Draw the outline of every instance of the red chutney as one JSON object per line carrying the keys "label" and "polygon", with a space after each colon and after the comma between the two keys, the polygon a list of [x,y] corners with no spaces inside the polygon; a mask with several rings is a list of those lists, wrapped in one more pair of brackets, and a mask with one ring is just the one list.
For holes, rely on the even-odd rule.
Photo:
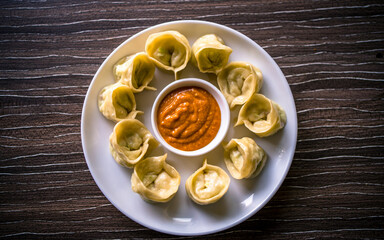
{"label": "red chutney", "polygon": [[178,149],[186,151],[192,151],[197,150],[209,144],[215,137],[220,127],[221,121],[221,115],[219,106],[215,99],[210,93],[203,89],[198,87],[182,87],[171,92],[163,99],[159,106],[157,113],[157,123],[159,132],[167,143]]}

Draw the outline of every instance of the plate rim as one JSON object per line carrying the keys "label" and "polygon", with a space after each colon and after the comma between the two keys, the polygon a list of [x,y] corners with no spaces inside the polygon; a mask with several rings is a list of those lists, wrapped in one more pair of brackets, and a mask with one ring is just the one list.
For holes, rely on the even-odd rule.
{"label": "plate rim", "polygon": [[[81,118],[81,138],[83,153],[90,173],[92,177],[99,189],[112,205],[127,217],[139,224],[150,229],[163,233],[179,236],[195,236],[211,234],[226,230],[239,224],[245,221],[263,208],[273,197],[280,188],[286,177],[291,167],[296,149],[297,143],[298,127],[296,106],[292,91],[281,69],[275,61],[261,46],[244,34],[234,29],[224,25],[213,22],[200,20],[178,20],[174,21],[169,21],[154,25],[144,29],[136,33],[121,43],[110,53],[99,67],[92,79],[87,91],[83,104]],[[289,153],[287,167],[285,168],[280,180],[274,189],[269,194],[267,198],[262,201],[260,205],[248,212],[238,219],[220,228],[205,231],[185,232],[180,231],[176,232],[150,225],[130,215],[128,216],[125,211],[118,206],[111,200],[109,196],[105,194],[105,190],[102,186],[98,179],[93,176],[95,176],[91,167],[87,156],[88,154],[86,148],[84,127],[86,107],[88,102],[91,101],[89,98],[91,90],[96,81],[96,78],[112,56],[123,47],[126,43],[139,36],[156,28],[159,28],[165,26],[171,26],[175,24],[184,24],[187,23],[208,25],[228,31],[245,40],[260,51],[267,57],[274,68],[278,70],[277,74],[284,79],[283,83],[288,90],[287,92],[293,103],[292,107],[294,111],[290,120],[293,124],[294,129],[293,133],[294,141],[291,152]]]}

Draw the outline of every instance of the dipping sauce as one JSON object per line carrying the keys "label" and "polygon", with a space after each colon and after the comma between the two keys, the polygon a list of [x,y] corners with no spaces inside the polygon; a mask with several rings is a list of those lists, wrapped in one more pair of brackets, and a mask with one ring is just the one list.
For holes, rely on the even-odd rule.
{"label": "dipping sauce", "polygon": [[215,137],[220,127],[221,121],[221,115],[219,106],[214,97],[207,91],[198,87],[182,87],[171,92],[161,101],[157,113],[157,123],[159,131],[165,141],[172,146],[178,149],[186,151],[192,151],[197,150],[209,144]]}

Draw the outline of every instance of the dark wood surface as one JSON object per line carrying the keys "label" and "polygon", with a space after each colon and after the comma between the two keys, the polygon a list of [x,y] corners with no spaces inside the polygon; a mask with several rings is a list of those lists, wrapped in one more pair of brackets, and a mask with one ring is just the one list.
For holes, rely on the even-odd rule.
{"label": "dark wood surface", "polygon": [[380,239],[384,237],[384,1],[335,1],[331,0],[297,1],[219,1],[187,0],[183,1],[116,1],[1,1],[0,20],[0,238],[73,239],[98,238],[184,238],[156,232],[140,225],[126,217],[109,202],[97,187],[87,167],[82,150],[80,130],[81,115],[84,98],[93,76],[106,57],[121,43],[134,34],[148,27],[167,21],[189,19],[212,21],[232,28],[245,34],[261,46],[274,58],[287,78],[295,99],[299,126],[296,153],[288,176],[277,193],[264,208],[246,221],[230,229],[203,237],[235,239],[257,237],[261,239],[333,239],[337,238],[358,239]]}

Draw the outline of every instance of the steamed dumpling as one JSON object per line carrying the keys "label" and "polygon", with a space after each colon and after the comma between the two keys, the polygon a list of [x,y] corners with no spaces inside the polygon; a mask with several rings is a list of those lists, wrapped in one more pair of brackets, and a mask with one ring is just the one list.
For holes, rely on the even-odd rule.
{"label": "steamed dumpling", "polygon": [[129,87],[120,83],[116,83],[105,87],[102,89],[99,95],[98,104],[99,109],[102,114],[108,119],[113,121],[118,122],[125,119],[134,119],[138,113],[142,113],[136,110],[136,103],[134,95]]}
{"label": "steamed dumpling", "polygon": [[236,179],[251,178],[257,176],[260,172],[264,166],[267,158],[267,156],[262,148],[257,145],[255,141],[251,138],[248,137],[244,137],[240,139],[233,139],[228,143],[224,145],[224,161],[230,174]]}
{"label": "steamed dumpling", "polygon": [[237,126],[243,124],[251,131],[260,137],[264,137],[269,136],[275,133],[284,127],[286,122],[286,116],[285,112],[278,104],[267,98],[261,94],[254,94],[242,107],[239,112],[237,123],[234,125]]}
{"label": "steamed dumpling", "polygon": [[166,153],[165,155],[156,157],[150,157],[143,160],[138,163],[134,166],[134,171],[132,175],[131,180],[132,190],[137,193],[140,194],[143,199],[152,201],[157,202],[166,202],[173,198],[173,197],[177,191],[180,184],[180,176],[176,169],[170,165],[165,162],[167,155]]}
{"label": "steamed dumpling", "polygon": [[165,31],[157,33],[151,34],[147,39],[145,47],[145,50],[149,57],[153,60],[157,67],[174,72],[176,79],[178,73],[186,67],[189,60],[191,56],[191,49],[187,38],[183,35],[177,31]]}
{"label": "steamed dumpling", "polygon": [[114,67],[114,73],[116,80],[125,85],[129,86],[132,90],[135,93],[143,91],[144,89],[157,90],[154,88],[147,85],[153,80],[155,70],[155,66],[148,56],[148,55],[143,52],[139,52],[139,53],[126,57],[120,60]]}
{"label": "steamed dumpling", "polygon": [[122,166],[130,168],[144,158],[144,156],[158,146],[158,142],[141,122],[135,119],[130,119],[126,120],[123,120],[117,123],[114,128],[109,140],[110,142],[110,151],[115,160]]}
{"label": "steamed dumpling", "polygon": [[192,63],[196,65],[201,72],[206,73],[218,73],[221,69],[225,67],[228,61],[229,56],[232,52],[232,49],[224,44],[224,41],[218,36],[214,34],[208,34],[203,36],[196,40],[192,47]]}
{"label": "steamed dumpling", "polygon": [[221,91],[225,97],[230,107],[233,108],[237,105],[241,105],[245,103],[254,93],[259,91],[262,87],[263,79],[262,72],[257,68],[251,64],[246,62],[231,62],[222,69],[219,73],[217,79],[218,84]]}
{"label": "steamed dumpling", "polygon": [[219,200],[227,192],[230,183],[230,179],[228,175],[224,170],[219,167],[212,165],[207,164],[207,159],[205,159],[202,167],[193,173],[187,180],[185,185],[188,196],[195,202],[201,205],[211,204]]}

